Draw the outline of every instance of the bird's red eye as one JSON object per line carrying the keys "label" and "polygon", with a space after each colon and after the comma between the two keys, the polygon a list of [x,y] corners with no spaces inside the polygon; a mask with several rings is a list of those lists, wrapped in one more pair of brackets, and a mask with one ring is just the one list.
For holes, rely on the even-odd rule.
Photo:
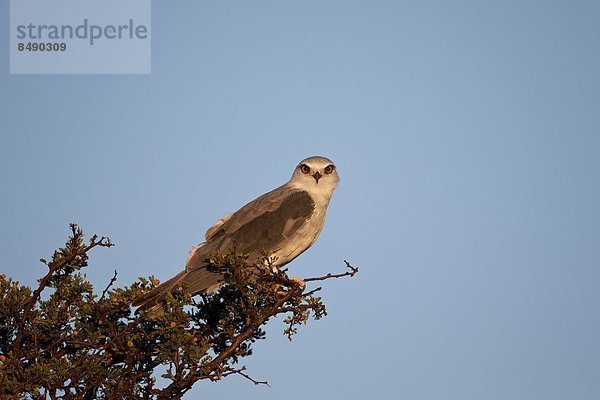
{"label": "bird's red eye", "polygon": [[310,167],[309,167],[305,164],[301,164],[300,167],[299,167],[302,173],[307,174],[310,172]]}
{"label": "bird's red eye", "polygon": [[335,170],[335,166],[331,164],[327,166],[326,166],[324,170],[325,173],[327,174],[331,174]]}

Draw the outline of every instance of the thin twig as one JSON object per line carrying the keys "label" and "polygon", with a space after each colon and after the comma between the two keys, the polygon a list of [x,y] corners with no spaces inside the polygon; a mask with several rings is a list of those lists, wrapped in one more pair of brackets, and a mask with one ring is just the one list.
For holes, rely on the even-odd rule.
{"label": "thin twig", "polygon": [[317,292],[322,290],[322,287],[317,287],[317,288],[305,293],[303,293],[303,297],[307,297]]}
{"label": "thin twig", "polygon": [[99,300],[103,300],[107,292],[112,285],[116,282],[117,276],[117,270],[115,270],[113,276],[106,287],[103,291],[101,296]]}
{"label": "thin twig", "polygon": [[340,274],[335,274],[329,273],[326,275],[320,277],[308,278],[304,279],[304,282],[317,281],[322,281],[328,279],[345,277],[347,276],[352,277],[357,273],[359,269],[358,268],[351,265],[348,261],[344,260],[346,267],[350,270]]}
{"label": "thin twig", "polygon": [[270,387],[268,381],[260,381],[256,380],[247,374],[243,372],[247,369],[244,365],[242,368],[238,369],[231,369],[222,375],[225,376],[231,375],[233,374],[237,374],[242,376],[250,381],[256,385],[258,385],[262,384],[267,386]]}

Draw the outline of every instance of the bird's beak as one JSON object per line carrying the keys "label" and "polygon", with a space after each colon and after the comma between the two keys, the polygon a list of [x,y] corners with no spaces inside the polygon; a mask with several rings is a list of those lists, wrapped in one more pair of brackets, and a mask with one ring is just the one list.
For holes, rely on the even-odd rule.
{"label": "bird's beak", "polygon": [[319,180],[322,176],[318,171],[312,175],[315,179],[318,185]]}

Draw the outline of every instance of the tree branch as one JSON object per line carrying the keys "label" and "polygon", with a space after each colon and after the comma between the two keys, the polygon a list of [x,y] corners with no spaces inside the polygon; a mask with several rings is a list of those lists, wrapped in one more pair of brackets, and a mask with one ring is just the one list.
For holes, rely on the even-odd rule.
{"label": "tree branch", "polygon": [[78,250],[64,256],[57,258],[58,253],[56,251],[53,257],[53,261],[48,264],[49,272],[39,281],[39,285],[32,295],[29,301],[23,310],[22,315],[18,324],[17,335],[13,343],[12,348],[13,354],[17,354],[22,343],[24,331],[23,330],[25,324],[29,318],[33,308],[39,299],[42,293],[50,283],[52,277],[60,268],[73,261],[78,257],[84,256],[87,257],[87,252],[96,247],[112,247],[113,245],[108,237],[101,237],[99,241],[96,235],[92,236],[89,245],[83,247],[78,246],[80,243],[84,233],[78,228],[76,224],[72,223],[69,226],[71,230],[71,236],[67,244],[75,245],[79,247]]}
{"label": "tree branch", "polygon": [[117,270],[115,270],[114,273],[113,277],[110,280],[108,284],[103,291],[101,296],[99,299],[99,300],[103,300],[106,294],[112,285],[116,282],[117,278]]}
{"label": "tree branch", "polygon": [[242,367],[238,369],[232,369],[222,374],[223,377],[235,374],[241,375],[243,377],[249,380],[256,385],[260,385],[262,384],[267,386],[270,387],[268,381],[258,381],[254,379],[247,374],[243,372],[243,371],[247,370],[245,366]]}
{"label": "tree branch", "polygon": [[316,281],[321,281],[333,278],[339,278],[348,276],[349,277],[353,277],[359,270],[358,268],[351,265],[348,261],[344,260],[346,267],[350,270],[344,273],[339,274],[335,274],[329,273],[327,275],[319,277],[309,278],[304,279],[305,282]]}

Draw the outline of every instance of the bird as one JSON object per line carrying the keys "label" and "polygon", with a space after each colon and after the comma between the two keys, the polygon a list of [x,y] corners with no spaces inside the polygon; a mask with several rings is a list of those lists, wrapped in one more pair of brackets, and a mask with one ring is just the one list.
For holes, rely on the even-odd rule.
{"label": "bird", "polygon": [[322,231],[325,222],[326,212],[334,191],[340,179],[335,165],[330,159],[320,156],[312,156],[301,161],[295,168],[289,181],[248,203],[237,211],[226,215],[209,228],[205,234],[205,241],[192,248],[186,261],[184,270],[133,301],[132,306],[139,307],[135,312],[144,312],[161,313],[163,301],[169,293],[177,288],[183,288],[184,293],[192,296],[204,293],[214,293],[224,284],[222,275],[207,269],[209,256],[215,254],[229,254],[233,252],[248,254],[251,260],[267,259],[272,261],[272,267],[279,268],[289,263],[313,245]]}

